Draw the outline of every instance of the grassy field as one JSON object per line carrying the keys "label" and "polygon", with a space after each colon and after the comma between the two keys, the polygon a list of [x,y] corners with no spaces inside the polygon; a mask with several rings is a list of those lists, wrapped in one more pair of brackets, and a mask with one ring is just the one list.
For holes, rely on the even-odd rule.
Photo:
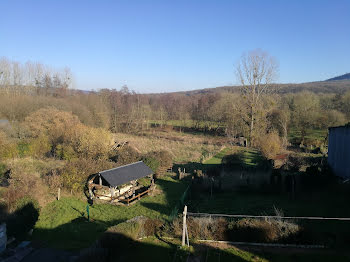
{"label": "grassy field", "polygon": [[211,158],[206,161],[203,162],[204,164],[213,165],[221,164],[223,157],[229,154],[233,153],[233,149],[228,147],[227,147],[223,149],[218,153]]}
{"label": "grassy field", "polygon": [[46,243],[50,246],[59,248],[70,249],[77,249],[86,247],[93,243],[98,237],[102,233],[109,227],[139,215],[167,220],[171,212],[178,202],[181,196],[189,184],[186,180],[179,181],[167,176],[158,180],[156,184],[161,191],[158,195],[145,197],[131,206],[116,206],[108,204],[95,204],[89,208],[91,221],[87,222],[86,208],[88,204],[84,201],[74,198],[62,198],[61,200],[53,202],[49,204],[41,210],[39,219],[35,226],[33,236],[34,240]]}
{"label": "grassy field", "polygon": [[199,136],[195,136],[187,134],[183,134],[178,132],[152,132],[144,136],[135,135],[119,133],[115,134],[116,141],[129,141],[129,145],[137,149],[142,153],[146,153],[151,151],[155,151],[164,150],[169,151],[173,156],[175,162],[199,161],[203,156],[203,154],[211,153],[214,154],[221,150],[222,146],[213,139],[215,138],[206,137],[201,135]]}
{"label": "grassy field", "polygon": [[218,153],[211,158],[203,162],[203,164],[212,165],[219,165],[222,163],[222,159],[226,156],[231,155],[237,155],[237,165],[242,165],[246,167],[256,167],[264,161],[265,161],[261,154],[255,149],[249,148],[245,148],[237,146],[229,146],[231,147],[226,147],[223,149]]}
{"label": "grassy field", "polygon": [[[328,132],[328,130],[326,129],[318,130],[314,130],[308,129],[306,132],[305,140],[306,139],[315,140],[324,141],[327,136]],[[291,129],[288,135],[288,138],[290,141],[295,139],[296,138],[301,138],[301,132],[294,129]]]}
{"label": "grassy field", "polygon": [[215,128],[219,126],[221,127],[225,126],[223,124],[214,122],[212,121],[201,121],[197,122],[192,120],[170,120],[164,121],[156,120],[152,120],[148,122],[151,124],[161,125],[161,124],[174,126],[175,127],[183,127],[192,128],[196,126],[200,128],[208,127],[211,128]]}

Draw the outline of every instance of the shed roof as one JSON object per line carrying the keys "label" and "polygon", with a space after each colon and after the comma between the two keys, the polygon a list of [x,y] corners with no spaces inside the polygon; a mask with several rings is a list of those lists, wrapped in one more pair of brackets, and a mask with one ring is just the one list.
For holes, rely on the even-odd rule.
{"label": "shed roof", "polygon": [[106,182],[111,186],[115,187],[129,182],[135,180],[145,177],[154,173],[148,166],[141,161],[134,163],[107,170],[106,170],[99,172],[99,173]]}

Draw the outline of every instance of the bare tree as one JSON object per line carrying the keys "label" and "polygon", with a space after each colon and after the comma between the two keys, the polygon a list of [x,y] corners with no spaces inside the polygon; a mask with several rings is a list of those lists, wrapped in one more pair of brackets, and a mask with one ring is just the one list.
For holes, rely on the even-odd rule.
{"label": "bare tree", "polygon": [[11,64],[9,60],[4,57],[0,58],[0,84],[1,86],[5,86],[10,84],[11,66]]}
{"label": "bare tree", "polygon": [[22,84],[23,71],[22,70],[21,64],[18,62],[14,61],[13,63],[12,61],[12,73],[13,81],[13,85],[18,86]]}
{"label": "bare tree", "polygon": [[247,123],[249,126],[249,139],[251,145],[254,140],[254,132],[256,117],[261,106],[262,96],[272,90],[271,85],[277,76],[278,66],[274,58],[267,53],[259,49],[258,49],[243,55],[237,65],[236,70],[237,77],[241,85],[243,100],[247,108]]}

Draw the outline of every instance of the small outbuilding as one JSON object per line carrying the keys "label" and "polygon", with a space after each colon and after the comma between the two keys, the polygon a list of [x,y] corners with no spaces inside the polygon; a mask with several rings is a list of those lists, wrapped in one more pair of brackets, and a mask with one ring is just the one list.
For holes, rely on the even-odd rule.
{"label": "small outbuilding", "polygon": [[332,169],[334,174],[345,179],[350,179],[350,125],[345,126],[335,127],[329,128],[328,145],[328,163]]}
{"label": "small outbuilding", "polygon": [[[91,199],[95,199],[106,200],[114,203],[119,202],[125,202],[128,204],[135,199],[140,199],[143,195],[147,194],[154,189],[153,170],[141,161],[99,172],[91,178],[88,182],[89,193]],[[149,179],[149,183],[140,183],[140,179]]]}

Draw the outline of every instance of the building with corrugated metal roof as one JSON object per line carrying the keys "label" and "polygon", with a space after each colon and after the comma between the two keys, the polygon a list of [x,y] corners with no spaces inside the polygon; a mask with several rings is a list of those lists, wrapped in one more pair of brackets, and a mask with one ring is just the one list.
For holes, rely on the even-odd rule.
{"label": "building with corrugated metal roof", "polygon": [[[92,198],[96,198],[102,200],[107,200],[113,202],[118,202],[122,200],[126,200],[128,204],[135,196],[139,199],[141,195],[143,195],[153,189],[153,170],[141,161],[99,172],[89,180],[88,185],[90,196]],[[143,185],[138,183],[139,179],[150,177],[151,185],[146,187]]]}

